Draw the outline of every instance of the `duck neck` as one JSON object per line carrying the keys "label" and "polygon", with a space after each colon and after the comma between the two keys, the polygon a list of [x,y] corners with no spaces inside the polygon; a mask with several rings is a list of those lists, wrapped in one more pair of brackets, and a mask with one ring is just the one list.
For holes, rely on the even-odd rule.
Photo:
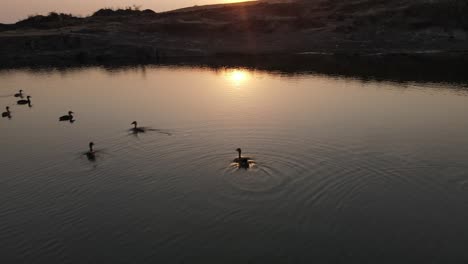
{"label": "duck neck", "polygon": [[137,127],[137,123],[135,121],[134,126],[135,130]]}
{"label": "duck neck", "polygon": [[239,155],[239,159],[241,159],[241,151],[238,151]]}

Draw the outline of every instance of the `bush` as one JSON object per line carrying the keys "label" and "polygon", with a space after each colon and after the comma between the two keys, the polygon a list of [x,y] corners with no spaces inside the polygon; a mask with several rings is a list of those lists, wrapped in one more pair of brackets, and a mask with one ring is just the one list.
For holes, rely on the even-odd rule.
{"label": "bush", "polygon": [[65,26],[73,23],[81,19],[77,17],[70,14],[60,13],[54,12],[50,12],[47,16],[39,15],[31,15],[27,18],[16,23],[16,25],[23,27],[44,28],[55,28]]}
{"label": "bush", "polygon": [[94,13],[93,13],[92,17],[100,17],[119,16],[123,16],[139,14],[155,14],[155,12],[151,10],[147,9],[142,11],[141,10],[140,6],[132,5],[134,6],[130,6],[123,8],[104,8],[99,10]]}

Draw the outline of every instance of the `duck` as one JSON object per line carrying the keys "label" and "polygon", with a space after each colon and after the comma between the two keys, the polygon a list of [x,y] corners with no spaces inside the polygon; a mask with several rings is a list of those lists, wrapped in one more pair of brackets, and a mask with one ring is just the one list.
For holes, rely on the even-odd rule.
{"label": "duck", "polygon": [[14,93],[14,97],[18,97],[23,98],[23,90],[19,90],[19,92],[15,94]]}
{"label": "duck", "polygon": [[241,155],[242,151],[241,148],[237,148],[236,150],[238,153],[238,158],[234,159],[233,162],[238,164],[239,167],[242,168],[248,169],[250,166],[250,162],[251,158],[247,157],[242,157]]}
{"label": "duck", "polygon": [[95,152],[93,149],[94,144],[95,143],[91,142],[89,144],[89,150],[85,155],[87,156],[88,160],[93,161],[96,159]]}
{"label": "duck", "polygon": [[2,113],[2,117],[9,117],[10,118],[11,117],[11,113],[8,106],[6,108],[6,112],[4,112]]}
{"label": "duck", "polygon": [[134,127],[130,129],[133,133],[145,133],[145,129],[137,126],[137,121],[134,121],[130,124],[133,125],[134,125]]}
{"label": "duck", "polygon": [[30,98],[32,98],[31,96],[27,96],[27,98],[28,99],[24,100],[25,99],[17,101],[17,104],[22,105],[28,104],[29,106],[31,103]]}
{"label": "duck", "polygon": [[73,116],[72,114],[74,114],[74,112],[70,111],[69,110],[68,115],[61,116],[59,119],[59,121],[72,121],[74,117]]}

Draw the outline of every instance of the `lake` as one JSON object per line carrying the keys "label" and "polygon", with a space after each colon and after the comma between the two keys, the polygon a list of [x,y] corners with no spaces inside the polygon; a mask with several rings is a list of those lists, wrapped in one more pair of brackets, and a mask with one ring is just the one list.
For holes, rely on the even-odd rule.
{"label": "lake", "polygon": [[[468,259],[468,112],[468,83],[387,80],[302,71],[294,72],[237,67],[173,66],[160,66],[6,69],[0,71],[0,108],[11,107],[11,118],[0,119],[0,259],[2,263],[426,263],[466,263]],[[256,162],[248,169],[239,169],[232,162],[237,156],[237,148]],[[31,97],[31,107],[17,105],[14,95],[21,88]],[[91,162],[85,155],[90,141],[95,142],[96,160]],[[129,132],[133,121],[152,130],[137,134]],[[58,118],[70,110],[74,112],[75,122],[59,122]]]}

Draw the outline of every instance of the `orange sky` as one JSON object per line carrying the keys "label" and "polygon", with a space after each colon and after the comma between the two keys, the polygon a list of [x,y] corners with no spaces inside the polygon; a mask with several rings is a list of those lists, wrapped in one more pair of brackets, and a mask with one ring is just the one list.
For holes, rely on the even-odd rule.
{"label": "orange sky", "polygon": [[144,9],[148,8],[157,11],[163,11],[196,5],[201,5],[218,3],[239,2],[246,1],[244,0],[81,0],[83,1],[75,0],[0,0],[0,23],[12,23],[24,18],[32,14],[46,14],[51,11],[61,12],[82,15],[87,15],[103,7],[122,7],[134,5],[140,6]]}

